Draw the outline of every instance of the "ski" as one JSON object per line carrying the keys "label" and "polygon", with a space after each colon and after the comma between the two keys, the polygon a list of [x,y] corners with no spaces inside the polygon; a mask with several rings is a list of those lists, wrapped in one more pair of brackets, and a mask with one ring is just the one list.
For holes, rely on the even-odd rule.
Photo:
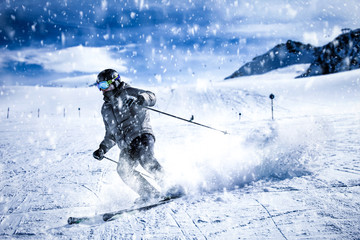
{"label": "ski", "polygon": [[67,221],[69,225],[82,223],[83,222],[88,221],[92,218],[88,217],[79,217],[81,218],[75,217],[69,217]]}
{"label": "ski", "polygon": [[148,205],[132,208],[128,209],[124,209],[119,211],[108,213],[103,214],[102,217],[103,221],[109,221],[113,220],[117,217],[125,213],[128,213],[138,211],[145,211],[156,207],[164,204],[170,202],[176,198],[165,198],[159,201]]}
{"label": "ski", "polygon": [[[170,202],[174,200],[175,199],[179,198],[182,196],[178,196],[174,197],[167,197],[156,202],[148,205],[131,208],[127,209],[123,209],[119,211],[112,212],[106,213],[100,215],[103,222],[104,221],[105,222],[114,220],[121,215],[125,213],[128,213],[141,211],[145,211],[156,207]],[[70,225],[76,224],[93,222],[96,217],[69,217],[67,222]]]}

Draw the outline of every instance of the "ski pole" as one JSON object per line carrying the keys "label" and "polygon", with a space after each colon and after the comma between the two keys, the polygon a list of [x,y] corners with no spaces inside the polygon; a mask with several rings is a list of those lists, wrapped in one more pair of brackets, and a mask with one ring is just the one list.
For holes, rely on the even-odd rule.
{"label": "ski pole", "polygon": [[114,160],[105,156],[103,157],[108,160],[117,164],[117,163],[119,163]]}
{"label": "ski pole", "polygon": [[206,125],[191,121],[192,120],[189,120],[173,115],[159,110],[148,107],[143,107],[145,108],[152,111],[168,116],[190,123],[200,126],[217,131],[222,132],[224,134],[230,134],[226,131],[220,130]]}
{"label": "ski pole", "polygon": [[[104,158],[114,163],[118,164],[119,163],[114,160],[105,156],[104,157]],[[146,174],[142,172],[139,172],[140,174],[149,178],[154,179],[153,177]]]}

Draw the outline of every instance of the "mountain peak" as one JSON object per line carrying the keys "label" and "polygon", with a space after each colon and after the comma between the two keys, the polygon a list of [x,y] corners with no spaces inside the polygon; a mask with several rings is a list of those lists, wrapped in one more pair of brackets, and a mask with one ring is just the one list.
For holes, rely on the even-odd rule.
{"label": "mountain peak", "polygon": [[360,29],[355,30],[343,29],[343,33],[336,38],[331,42],[321,47],[315,47],[309,44],[304,44],[300,42],[289,40],[285,43],[279,44],[264,54],[256,57],[249,62],[245,64],[232,74],[224,79],[224,80],[244,76],[248,76],[262,74],[276,69],[285,67],[296,64],[304,64],[309,63],[310,65],[306,72],[297,77],[303,77],[326,74],[350,70],[360,68],[360,63],[359,59],[360,53]]}

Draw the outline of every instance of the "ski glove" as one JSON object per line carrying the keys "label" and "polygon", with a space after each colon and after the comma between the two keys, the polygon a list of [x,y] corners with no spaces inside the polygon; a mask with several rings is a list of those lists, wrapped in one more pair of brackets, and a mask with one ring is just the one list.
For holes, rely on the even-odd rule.
{"label": "ski glove", "polygon": [[140,106],[142,106],[144,104],[145,100],[144,96],[140,95],[136,96],[138,97],[133,97],[128,99],[125,104],[130,108],[134,103]]}
{"label": "ski glove", "polygon": [[94,158],[100,161],[104,158],[104,155],[105,153],[103,149],[100,148],[98,149],[95,151],[94,150],[93,156]]}
{"label": "ski glove", "polygon": [[138,95],[137,97],[136,104],[140,106],[143,106],[144,102],[145,104],[145,99],[143,95]]}

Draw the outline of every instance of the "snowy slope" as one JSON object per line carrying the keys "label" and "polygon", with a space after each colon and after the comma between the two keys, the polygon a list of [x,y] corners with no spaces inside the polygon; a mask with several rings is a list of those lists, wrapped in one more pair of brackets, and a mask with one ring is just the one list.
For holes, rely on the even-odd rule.
{"label": "snowy slope", "polygon": [[[230,136],[193,125],[152,112],[152,122],[156,136],[156,156],[167,170],[170,183],[180,183],[188,189],[188,196],[146,212],[127,214],[113,222],[66,226],[68,216],[94,216],[104,212],[121,209],[130,206],[136,197],[122,182],[116,173],[114,163],[107,161],[98,162],[92,158],[92,152],[96,149],[104,134],[104,128],[99,112],[102,100],[101,94],[94,88],[3,87],[0,91],[1,136],[0,145],[0,190],[0,238],[41,239],[234,239],[356,239],[360,234],[360,170],[360,70],[306,79],[293,79],[297,74],[297,69],[289,68],[267,74],[224,82],[199,81],[192,85],[151,88],[158,96],[157,108],[189,119],[193,114],[196,121],[223,130],[230,131]],[[275,94],[274,105],[275,122],[271,120],[269,93]],[[120,150],[113,148],[107,155],[113,159],[117,159]],[[5,118],[10,107],[9,118]]]}

